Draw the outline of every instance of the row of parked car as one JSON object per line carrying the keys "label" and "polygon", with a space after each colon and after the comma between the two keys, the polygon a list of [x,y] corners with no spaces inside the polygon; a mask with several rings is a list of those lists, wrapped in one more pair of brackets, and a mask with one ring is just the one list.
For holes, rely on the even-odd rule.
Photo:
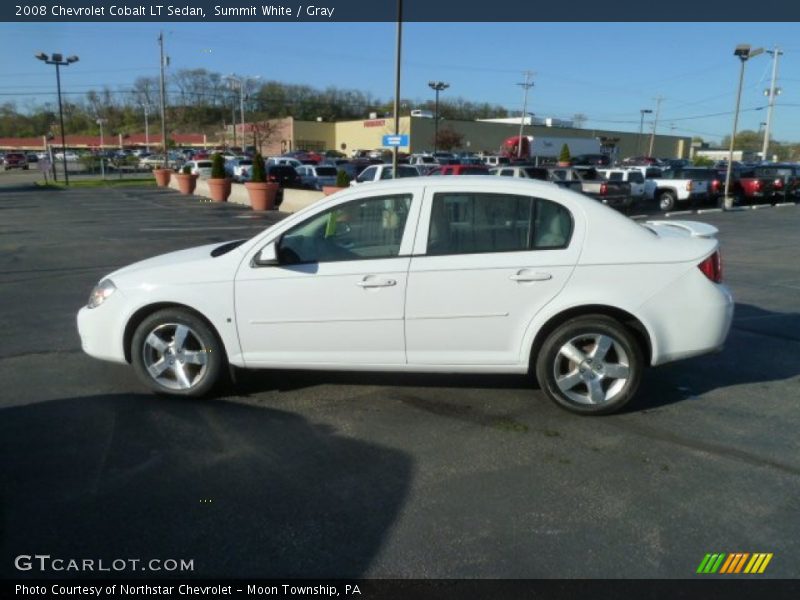
{"label": "row of parked car", "polygon": [[[428,168],[412,164],[398,166],[398,177],[407,177],[423,175],[470,175],[483,174],[544,180],[568,189],[586,194],[614,208],[626,210],[636,205],[666,211],[722,202],[725,192],[726,169],[724,165],[711,168],[694,167],[686,161],[670,166],[661,166],[629,164],[616,167],[570,166],[538,166],[527,164],[510,164],[491,168],[478,164],[456,164],[438,165]],[[766,164],[754,166],[736,165],[731,169],[730,193],[736,204],[785,202],[800,200],[800,164]],[[382,179],[391,179],[393,172],[390,164],[368,166],[351,185]]]}

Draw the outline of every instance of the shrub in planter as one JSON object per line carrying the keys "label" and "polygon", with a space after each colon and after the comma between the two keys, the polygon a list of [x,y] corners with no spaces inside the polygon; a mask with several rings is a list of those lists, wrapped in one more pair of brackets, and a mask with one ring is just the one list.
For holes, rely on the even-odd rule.
{"label": "shrub in planter", "polygon": [[558,160],[558,166],[569,166],[571,157],[568,145],[564,143],[560,152]]}
{"label": "shrub in planter", "polygon": [[191,172],[191,167],[187,165],[183,167],[182,172],[175,175],[176,179],[177,179],[180,193],[184,195],[190,195],[194,193],[196,185],[197,175],[193,175]]}
{"label": "shrub in planter", "polygon": [[348,188],[351,180],[350,176],[343,170],[339,170],[337,173],[336,184],[335,186],[323,186],[323,192],[325,196],[330,195],[344,189]]}
{"label": "shrub in planter", "polygon": [[230,195],[231,191],[231,179],[227,178],[224,169],[224,162],[221,154],[215,153],[212,158],[212,169],[211,176],[207,181],[212,200],[216,202],[225,202]]}
{"label": "shrub in planter", "polygon": [[274,208],[278,189],[278,184],[273,182],[266,182],[266,172],[264,164],[264,160],[261,154],[256,154],[253,160],[250,181],[244,183],[248,192],[251,208],[256,211],[270,210]]}

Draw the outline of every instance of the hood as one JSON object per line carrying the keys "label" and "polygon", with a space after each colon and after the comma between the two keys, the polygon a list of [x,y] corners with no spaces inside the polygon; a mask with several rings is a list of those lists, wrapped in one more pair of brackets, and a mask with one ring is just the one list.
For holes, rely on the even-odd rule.
{"label": "hood", "polygon": [[219,281],[232,279],[235,269],[230,267],[231,261],[238,262],[242,255],[235,242],[209,244],[164,254],[128,265],[109,274],[106,278],[112,280],[120,288],[126,288],[154,285],[161,285],[168,281],[170,285]]}

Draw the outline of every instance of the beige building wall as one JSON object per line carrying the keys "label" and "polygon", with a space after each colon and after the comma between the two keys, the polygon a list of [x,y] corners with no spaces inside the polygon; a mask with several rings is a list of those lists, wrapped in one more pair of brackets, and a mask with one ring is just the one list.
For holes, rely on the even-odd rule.
{"label": "beige building wall", "polygon": [[293,123],[292,146],[291,150],[301,149],[312,151],[321,151],[335,149],[337,142],[335,128],[336,123],[328,122],[304,121],[295,120]]}
{"label": "beige building wall", "polygon": [[[394,120],[390,118],[380,118],[355,121],[347,121],[335,123],[336,139],[335,149],[350,156],[354,150],[372,150],[382,148],[382,139],[384,135],[394,134]],[[399,134],[411,134],[411,117],[401,117],[399,123]],[[398,149],[402,152],[410,152],[409,146],[402,146]]]}
{"label": "beige building wall", "polygon": [[[394,121],[390,118],[371,119],[331,123],[327,122],[297,121],[290,118],[273,121],[280,123],[279,131],[270,138],[270,155],[298,149],[317,150],[337,150],[349,156],[355,149],[370,150],[382,148],[382,136],[394,133]],[[441,120],[438,128],[450,128],[464,135],[463,145],[455,151],[497,153],[505,139],[519,134],[519,125],[473,121],[459,121]],[[622,158],[646,154],[649,147],[650,135],[634,133],[595,129],[555,128],[540,126],[525,126],[524,135],[563,138],[599,138],[616,139],[617,157]],[[399,148],[403,152],[422,152],[433,150],[434,120],[429,118],[401,117],[399,127],[401,134],[409,134],[409,146]],[[671,135],[656,135],[653,155],[660,157],[689,158],[691,138]]]}

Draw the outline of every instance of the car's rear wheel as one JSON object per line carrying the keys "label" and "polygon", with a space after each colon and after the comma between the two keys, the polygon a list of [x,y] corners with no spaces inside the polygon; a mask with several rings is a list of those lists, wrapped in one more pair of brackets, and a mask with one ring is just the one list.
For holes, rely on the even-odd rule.
{"label": "car's rear wheel", "polygon": [[200,318],[188,311],[181,309],[167,309],[156,312],[144,319],[133,335],[131,353],[134,368],[139,378],[154,391],[159,393],[197,397],[208,394],[220,380],[225,364],[225,358],[222,346],[212,329]]}
{"label": "car's rear wheel", "polygon": [[676,197],[675,193],[669,190],[666,190],[659,193],[658,198],[659,206],[660,210],[665,212],[673,210],[675,207],[676,201]]}
{"label": "car's rear wheel", "polygon": [[644,363],[641,349],[637,341],[628,329],[617,321],[604,315],[590,315],[569,320],[554,330],[544,342],[536,360],[536,374],[542,391],[553,401],[570,411],[581,414],[608,414],[618,411],[632,399],[640,384]]}

